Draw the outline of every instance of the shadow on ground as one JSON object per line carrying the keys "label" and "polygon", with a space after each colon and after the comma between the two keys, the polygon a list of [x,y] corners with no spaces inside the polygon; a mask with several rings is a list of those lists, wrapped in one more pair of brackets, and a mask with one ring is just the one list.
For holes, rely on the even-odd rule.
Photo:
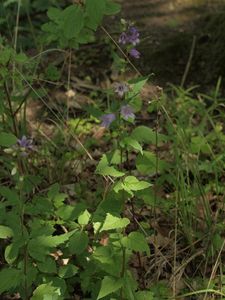
{"label": "shadow on ground", "polygon": [[134,20],[140,29],[143,37],[140,47],[143,56],[139,66],[145,74],[154,73],[154,79],[155,83],[165,86],[168,82],[175,84],[180,84],[189,58],[194,37],[196,37],[196,41],[194,49],[194,53],[190,68],[185,81],[185,86],[196,85],[200,85],[203,90],[207,90],[214,86],[220,76],[225,77],[225,0],[213,0],[215,1],[205,0],[144,0],[140,3],[137,1],[130,0],[123,3],[123,16],[129,20]]}

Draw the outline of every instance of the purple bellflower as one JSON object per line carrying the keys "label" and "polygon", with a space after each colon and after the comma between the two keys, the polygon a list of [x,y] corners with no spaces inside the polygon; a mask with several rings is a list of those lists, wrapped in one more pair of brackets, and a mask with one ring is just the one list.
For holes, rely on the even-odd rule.
{"label": "purple bellflower", "polygon": [[17,140],[17,143],[16,148],[20,151],[22,156],[27,156],[29,151],[33,150],[33,140],[29,138],[28,138],[24,135],[23,134],[22,138]]}
{"label": "purple bellflower", "polygon": [[129,53],[130,55],[135,58],[139,59],[140,57],[140,53],[137,49],[133,48],[129,51]]}
{"label": "purple bellflower", "polygon": [[136,45],[140,43],[140,39],[139,38],[140,34],[137,29],[136,27],[132,26],[128,29],[128,40],[131,44],[135,46]]}
{"label": "purple bellflower", "polygon": [[32,150],[33,148],[33,140],[28,138],[24,135],[23,134],[22,138],[17,140],[17,143],[21,149],[22,148],[29,150]]}
{"label": "purple bellflower", "polygon": [[122,32],[119,38],[119,43],[123,45],[125,45],[128,41],[128,37],[126,33],[127,32]]}
{"label": "purple bellflower", "polygon": [[125,94],[126,93],[129,91],[129,85],[126,83],[115,83],[114,86],[114,90],[117,95],[118,93],[118,96],[122,98]]}
{"label": "purple bellflower", "polygon": [[140,43],[140,37],[139,39],[140,34],[137,29],[136,27],[132,26],[128,28],[127,32],[122,32],[119,38],[119,43],[123,45],[127,44],[128,43],[132,44],[134,46]]}
{"label": "purple bellflower", "polygon": [[135,115],[133,109],[130,105],[124,105],[123,107],[122,105],[120,112],[122,117],[126,120],[131,119],[135,119]]}
{"label": "purple bellflower", "polygon": [[114,113],[110,113],[108,114],[102,115],[100,119],[101,119],[102,122],[100,126],[103,127],[108,128],[113,121],[114,121],[116,117]]}

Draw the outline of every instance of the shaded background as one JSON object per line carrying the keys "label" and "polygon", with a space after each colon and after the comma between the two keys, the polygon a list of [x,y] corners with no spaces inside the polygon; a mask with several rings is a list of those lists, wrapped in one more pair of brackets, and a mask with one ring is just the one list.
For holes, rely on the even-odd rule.
{"label": "shaded background", "polygon": [[193,51],[193,57],[191,61],[190,68],[185,81],[185,86],[199,85],[205,91],[216,85],[219,76],[224,77],[225,73],[225,0],[144,0],[140,1],[132,0],[127,1],[120,1],[123,5],[122,16],[127,20],[135,21],[141,32],[142,37],[142,41],[139,49],[142,54],[142,58],[138,64],[144,74],[154,73],[152,80],[156,83],[164,86],[169,82],[175,84],[180,84],[190,55],[191,47]]}

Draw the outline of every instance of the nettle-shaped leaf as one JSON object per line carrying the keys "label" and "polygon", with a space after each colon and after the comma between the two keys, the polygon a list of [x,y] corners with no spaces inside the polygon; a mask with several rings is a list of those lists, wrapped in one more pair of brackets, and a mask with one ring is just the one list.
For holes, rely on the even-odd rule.
{"label": "nettle-shaped leaf", "polygon": [[11,228],[7,226],[1,225],[0,226],[0,239],[5,239],[9,238],[13,236],[13,232]]}
{"label": "nettle-shaped leaf", "polygon": [[129,81],[129,84],[131,87],[130,91],[127,96],[129,101],[130,98],[129,104],[133,107],[136,112],[140,111],[142,106],[142,100],[140,94],[141,91],[144,86],[147,82],[149,78],[148,76],[144,77],[141,77],[133,79]]}
{"label": "nettle-shaped leaf", "polygon": [[73,4],[67,7],[66,9],[62,10],[55,8],[50,8],[48,11],[48,16],[51,21],[47,23],[42,26],[42,30],[49,34],[47,38],[48,42],[55,41],[59,41],[59,45],[62,47],[78,47],[79,34],[80,34],[84,26],[84,11],[81,6]]}
{"label": "nettle-shaped leaf", "polygon": [[40,262],[45,261],[46,257],[50,254],[53,249],[64,243],[69,240],[69,238],[73,235],[75,231],[71,231],[71,232],[56,236],[48,236],[42,235],[31,239],[28,244],[28,249],[29,255],[35,259]]}
{"label": "nettle-shaped leaf", "polygon": [[91,28],[91,29],[95,30],[101,25],[103,18],[104,15],[110,15],[117,14],[120,10],[120,5],[113,2],[114,1],[106,0],[86,0],[86,5],[85,9],[87,20],[87,24],[86,22],[87,27]]}
{"label": "nettle-shaped leaf", "polygon": [[126,177],[115,184],[114,189],[115,192],[119,192],[120,190],[124,190],[130,194],[132,196],[134,195],[133,191],[139,191],[147,188],[151,186],[152,185],[148,182],[144,181],[140,181],[134,176],[128,176]]}
{"label": "nettle-shaped leaf", "polygon": [[168,140],[167,136],[163,135],[164,134],[157,133],[150,128],[145,126],[137,126],[133,131],[131,135],[132,138],[137,140],[138,142],[148,144],[156,144],[156,142],[160,143],[164,142]]}
{"label": "nettle-shaped leaf", "polygon": [[168,168],[168,163],[167,163],[163,160],[157,159],[156,155],[153,153],[148,151],[144,151],[143,154],[144,155],[140,154],[137,156],[136,163],[137,170],[143,175],[152,175],[156,173],[157,171],[160,172],[161,172],[167,168]]}
{"label": "nettle-shaped leaf", "polygon": [[56,208],[57,208],[61,207],[64,203],[64,201],[67,197],[67,194],[63,193],[60,193],[60,188],[58,183],[55,183],[57,184],[52,185],[49,190],[48,193],[48,199],[53,203]]}
{"label": "nettle-shaped leaf", "polygon": [[109,0],[86,0],[84,6],[79,5],[75,4],[69,6],[63,10],[56,8],[51,7],[48,11],[47,15],[51,21],[42,26],[42,30],[47,33],[46,38],[47,45],[48,44],[54,41],[59,41],[59,46],[64,48],[69,47],[74,48],[78,48],[80,43],[81,44],[92,42],[94,38],[93,34],[95,30],[99,27],[102,21],[104,15],[110,15],[118,13],[120,10],[120,5],[116,4]]}
{"label": "nettle-shaped leaf", "polygon": [[126,137],[122,139],[121,143],[120,143],[122,147],[126,147],[129,151],[130,148],[136,151],[141,153],[142,155],[143,153],[142,147],[141,145],[137,140],[137,139],[130,137]]}
{"label": "nettle-shaped leaf", "polygon": [[7,291],[11,290],[11,291],[21,285],[22,281],[22,271],[14,268],[9,268],[11,269],[2,269],[0,272],[0,294],[1,294]]}
{"label": "nettle-shaped leaf", "polygon": [[121,241],[122,245],[126,248],[127,248],[136,252],[146,252],[149,257],[150,253],[150,250],[147,242],[145,238],[142,233],[136,232],[131,232],[127,237],[123,237]]}
{"label": "nettle-shaped leaf", "polygon": [[42,284],[38,286],[35,290],[31,299],[32,300],[57,300],[62,299],[61,294],[60,288],[52,286],[52,284],[48,283],[46,284]]}
{"label": "nettle-shaped leaf", "polygon": [[114,216],[107,212],[106,217],[103,223],[99,222],[94,223],[94,226],[95,232],[99,232],[113,230],[122,229],[126,227],[130,222],[129,219],[125,218],[121,218],[116,216]]}
{"label": "nettle-shaped leaf", "polygon": [[94,30],[96,30],[99,25],[101,24],[104,14],[106,5],[106,1],[104,0],[86,0],[86,4],[87,26],[88,27]]}
{"label": "nettle-shaped leaf", "polygon": [[10,147],[16,144],[17,140],[17,139],[13,134],[5,132],[0,132],[0,147]]}
{"label": "nettle-shaped leaf", "polygon": [[120,177],[125,175],[125,173],[117,170],[114,166],[110,166],[106,155],[104,154],[101,159],[96,169],[96,174],[101,174],[99,175],[105,176]]}
{"label": "nettle-shaped leaf", "polygon": [[115,278],[111,276],[105,276],[101,283],[101,288],[97,298],[97,300],[105,297],[106,296],[111,294],[119,290],[123,285],[123,280],[120,278]]}

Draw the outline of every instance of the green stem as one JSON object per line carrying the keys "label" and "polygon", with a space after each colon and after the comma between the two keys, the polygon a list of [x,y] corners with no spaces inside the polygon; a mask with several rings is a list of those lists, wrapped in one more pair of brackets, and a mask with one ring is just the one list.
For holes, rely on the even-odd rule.
{"label": "green stem", "polygon": [[[125,274],[125,270],[126,258],[126,250],[123,246],[122,248],[122,266],[120,275],[121,279],[123,279]],[[123,286],[120,291],[120,300],[121,300],[125,299],[123,297]]]}
{"label": "green stem", "polygon": [[16,116],[15,116],[13,111],[11,98],[10,95],[6,82],[4,82],[4,89],[6,94],[6,98],[8,103],[9,108],[11,117],[12,119],[13,125],[13,129],[16,136],[18,136],[18,131],[16,121]]}

